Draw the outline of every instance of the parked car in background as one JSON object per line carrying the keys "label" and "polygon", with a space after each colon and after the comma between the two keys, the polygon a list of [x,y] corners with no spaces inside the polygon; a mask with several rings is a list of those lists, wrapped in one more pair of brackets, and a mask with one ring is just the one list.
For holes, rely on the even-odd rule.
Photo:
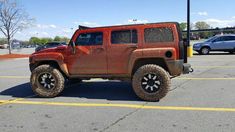
{"label": "parked car in background", "polygon": [[210,51],[222,51],[231,53],[231,54],[235,52],[235,34],[225,34],[227,35],[223,35],[215,36],[203,42],[194,44],[193,46],[193,50],[198,52],[199,54],[206,55],[210,53]]}
{"label": "parked car in background", "polygon": [[50,43],[46,43],[45,45],[37,47],[35,50],[35,52],[37,52],[44,49],[58,47],[56,46],[61,46],[66,45],[66,42],[48,42]]}
{"label": "parked car in background", "polygon": [[0,45],[0,49],[7,49],[8,48],[8,44],[2,44],[4,45]]}

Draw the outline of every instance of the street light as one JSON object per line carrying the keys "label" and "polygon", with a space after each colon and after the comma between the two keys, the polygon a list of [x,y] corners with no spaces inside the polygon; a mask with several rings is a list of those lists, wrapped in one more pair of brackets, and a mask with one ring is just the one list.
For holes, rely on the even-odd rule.
{"label": "street light", "polygon": [[187,46],[191,45],[190,44],[190,0],[187,0]]}

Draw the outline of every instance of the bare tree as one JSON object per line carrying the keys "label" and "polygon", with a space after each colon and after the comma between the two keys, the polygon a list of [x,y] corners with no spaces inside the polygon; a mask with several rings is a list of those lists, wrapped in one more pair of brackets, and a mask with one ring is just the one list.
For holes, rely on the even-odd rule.
{"label": "bare tree", "polygon": [[12,45],[11,44],[11,40],[17,32],[22,30],[28,27],[32,24],[33,20],[34,19],[29,18],[28,14],[24,11],[23,7],[19,5],[16,1],[17,0],[0,0],[0,30],[4,35],[7,39],[7,42],[9,46],[9,54],[11,54],[11,49]]}

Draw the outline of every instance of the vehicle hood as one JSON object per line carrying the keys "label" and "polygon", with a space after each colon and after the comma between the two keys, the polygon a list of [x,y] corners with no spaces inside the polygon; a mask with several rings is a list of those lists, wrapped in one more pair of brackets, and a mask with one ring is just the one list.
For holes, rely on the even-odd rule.
{"label": "vehicle hood", "polygon": [[206,45],[210,45],[210,42],[201,42],[199,43],[195,43],[194,46],[201,46]]}
{"label": "vehicle hood", "polygon": [[53,52],[57,52],[64,53],[66,51],[67,47],[67,45],[61,45],[63,46],[59,46],[50,48],[46,48],[41,50],[37,52],[35,52],[31,55],[44,53]]}

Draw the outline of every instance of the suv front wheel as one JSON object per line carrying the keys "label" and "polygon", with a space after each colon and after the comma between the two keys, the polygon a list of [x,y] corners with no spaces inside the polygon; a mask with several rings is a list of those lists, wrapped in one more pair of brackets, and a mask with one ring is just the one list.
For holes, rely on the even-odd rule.
{"label": "suv front wheel", "polygon": [[153,64],[149,64],[141,67],[134,73],[132,81],[132,86],[137,96],[146,101],[158,101],[164,97],[165,97],[169,90],[170,86],[170,79],[167,73],[162,67]]}
{"label": "suv front wheel", "polygon": [[62,92],[64,88],[64,84],[65,80],[63,76],[59,70],[49,65],[42,65],[40,66],[39,66],[32,71],[31,77],[30,79],[33,92],[37,95],[41,97],[54,97],[58,95]]}

